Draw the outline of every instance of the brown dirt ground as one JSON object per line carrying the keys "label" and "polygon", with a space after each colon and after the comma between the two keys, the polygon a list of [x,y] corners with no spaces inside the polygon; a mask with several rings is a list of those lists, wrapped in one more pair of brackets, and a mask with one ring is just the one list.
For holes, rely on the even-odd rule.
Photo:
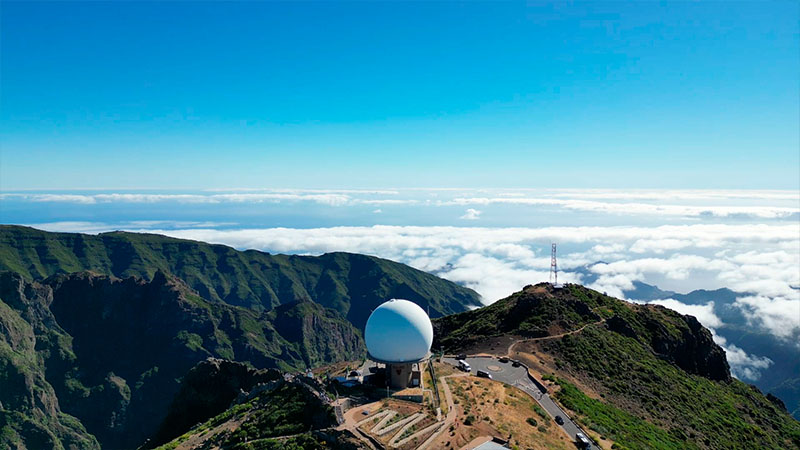
{"label": "brown dirt ground", "polygon": [[[511,436],[511,443],[522,449],[570,449],[574,447],[565,434],[550,420],[545,421],[533,411],[534,400],[520,390],[494,381],[469,377],[448,378],[448,383],[452,391],[458,416],[452,428],[444,431],[429,448],[458,449],[479,436],[495,436],[505,439]],[[542,427],[542,431],[526,422],[527,418],[534,418]],[[468,425],[464,423],[468,416],[472,416],[472,423]]]}

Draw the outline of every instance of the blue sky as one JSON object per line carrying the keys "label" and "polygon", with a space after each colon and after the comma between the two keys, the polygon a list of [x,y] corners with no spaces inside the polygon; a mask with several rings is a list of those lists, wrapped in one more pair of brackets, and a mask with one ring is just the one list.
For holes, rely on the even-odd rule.
{"label": "blue sky", "polygon": [[181,189],[236,187],[341,188],[439,186],[477,187],[758,188],[797,189],[800,185],[800,37],[797,2],[724,2],[531,4],[513,3],[282,3],[4,2],[1,10],[0,103],[0,190],[96,188]]}

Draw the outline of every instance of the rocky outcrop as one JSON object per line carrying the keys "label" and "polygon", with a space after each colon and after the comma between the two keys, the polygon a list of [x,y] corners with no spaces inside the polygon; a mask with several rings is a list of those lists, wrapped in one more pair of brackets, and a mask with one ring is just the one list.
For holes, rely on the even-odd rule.
{"label": "rocky outcrop", "polygon": [[657,355],[668,360],[689,373],[697,374],[713,380],[727,381],[731,379],[730,370],[724,350],[714,342],[711,333],[699,323],[695,317],[684,314],[682,324],[678,324],[680,334],[677,336],[669,331],[663,323],[656,320],[646,320],[646,327],[653,331],[650,343]]}
{"label": "rocky outcrop", "polygon": [[272,369],[264,370],[257,370],[240,363],[214,358],[210,358],[198,364],[187,373],[182,382],[180,389],[172,401],[166,417],[153,437],[147,442],[146,447],[151,448],[167,442],[189,430],[193,425],[203,422],[225,411],[240,394],[249,392],[259,385],[281,379],[280,372]]}
{"label": "rocky outcrop", "polygon": [[627,337],[632,338],[649,347],[655,355],[679,367],[688,373],[700,375],[712,380],[727,381],[731,379],[730,370],[724,350],[715,343],[710,332],[700,324],[694,316],[682,315],[658,305],[631,305],[625,309],[623,314],[617,314],[607,319],[605,325],[607,329]]}
{"label": "rocky outcrop", "polygon": [[606,326],[609,330],[630,338],[637,339],[637,335],[631,324],[619,315],[615,315],[610,318],[606,320]]}
{"label": "rocky outcrop", "polygon": [[288,341],[302,343],[303,359],[308,362],[308,367],[314,367],[328,361],[341,360],[352,360],[361,358],[367,352],[361,333],[337,313],[309,300],[300,300],[291,303],[279,306],[269,313],[270,321],[275,324],[276,331]]}

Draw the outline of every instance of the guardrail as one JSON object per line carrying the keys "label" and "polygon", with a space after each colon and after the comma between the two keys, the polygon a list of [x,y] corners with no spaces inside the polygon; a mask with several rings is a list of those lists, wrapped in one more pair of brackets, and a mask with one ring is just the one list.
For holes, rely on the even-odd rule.
{"label": "guardrail", "polygon": [[430,374],[434,391],[434,396],[433,394],[434,402],[434,408],[439,408],[439,393],[437,380],[435,375],[435,371],[433,366],[433,362],[432,360],[428,362],[428,367]]}

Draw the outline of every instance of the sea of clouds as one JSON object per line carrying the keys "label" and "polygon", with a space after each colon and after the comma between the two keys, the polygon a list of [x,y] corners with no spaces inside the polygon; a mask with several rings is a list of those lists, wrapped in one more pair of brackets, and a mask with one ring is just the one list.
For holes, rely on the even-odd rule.
{"label": "sea of clouds", "polygon": [[[550,243],[559,243],[559,281],[580,283],[623,299],[636,280],[679,292],[726,287],[742,294],[734,303],[754,328],[796,345],[800,336],[800,191],[614,190],[387,190],[240,190],[185,193],[121,192],[17,192],[0,194],[0,202],[13,205],[16,212],[46,204],[52,213],[27,215],[19,222],[54,231],[100,232],[117,229],[143,231],[276,253],[318,254],[335,251],[365,253],[408,264],[477,290],[487,305],[528,285],[550,279]],[[725,348],[734,373],[741,378],[755,379],[772,361],[749,354],[715,334],[716,341]],[[693,315],[712,331],[726,326],[714,312],[714,304],[688,305],[672,299],[654,301],[679,312]],[[133,221],[117,222],[106,220],[60,220],[59,206],[79,205],[85,213],[68,215],[71,219],[102,218],[104,204],[140,211]],[[269,226],[280,211],[285,217],[286,211],[286,207],[297,216],[336,218],[333,225],[317,226],[313,219],[290,226]],[[247,210],[233,210],[225,217],[214,214],[216,205],[245,205]],[[169,209],[181,210],[182,205],[193,205],[194,217],[170,217]]]}

